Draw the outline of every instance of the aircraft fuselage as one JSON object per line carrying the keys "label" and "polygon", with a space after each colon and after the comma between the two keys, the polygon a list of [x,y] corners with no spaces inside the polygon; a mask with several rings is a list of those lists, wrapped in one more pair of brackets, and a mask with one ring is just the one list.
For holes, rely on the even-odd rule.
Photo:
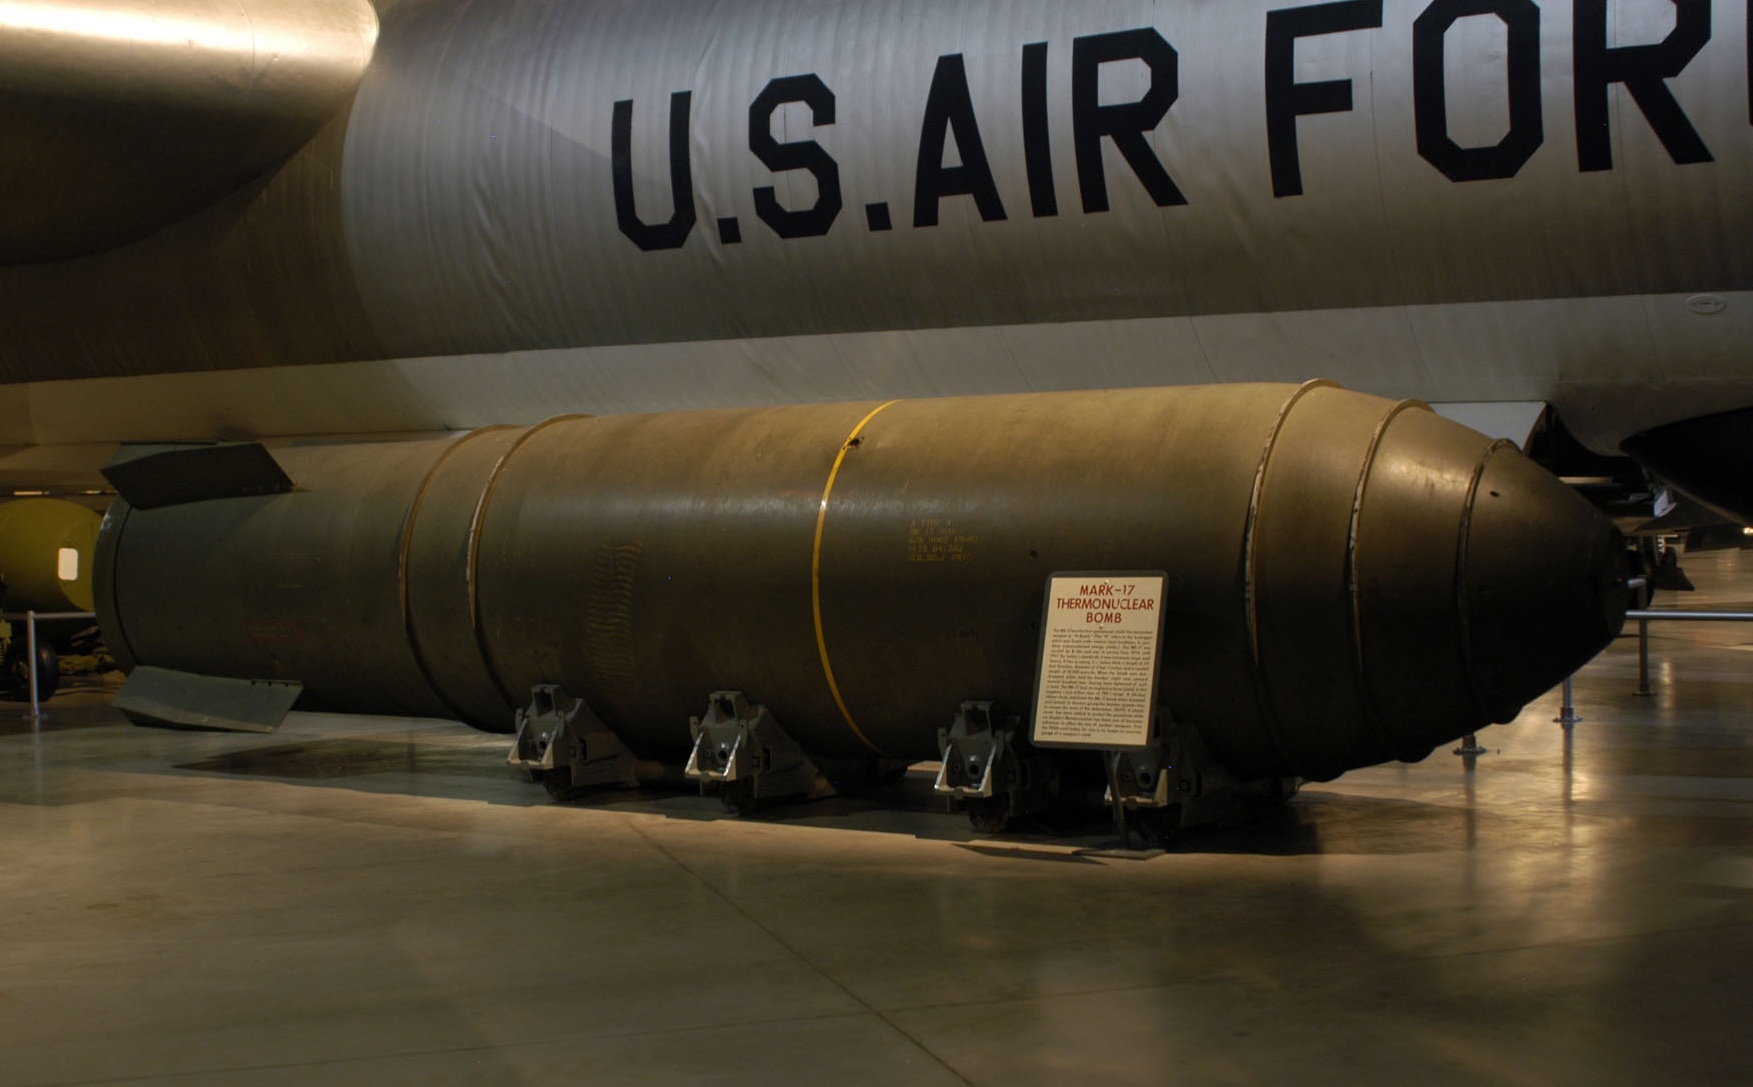
{"label": "aircraft fuselage", "polygon": [[758,2],[466,4],[429,0],[379,4],[383,27],[351,110],[272,176],[207,213],[107,254],[0,271],[0,367],[23,442],[441,429],[538,420],[558,410],[605,412],[897,396],[1331,377],[1370,392],[1440,401],[1547,400],[1597,450],[1658,424],[1753,404],[1753,220],[1753,124],[1747,4],[1715,0],[1348,0],[1336,3]]}

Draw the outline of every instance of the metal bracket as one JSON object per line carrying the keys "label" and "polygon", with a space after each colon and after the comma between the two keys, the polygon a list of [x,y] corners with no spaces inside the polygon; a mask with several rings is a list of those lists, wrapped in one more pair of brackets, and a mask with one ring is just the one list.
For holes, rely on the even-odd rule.
{"label": "metal bracket", "polygon": [[782,729],[766,706],[750,704],[741,691],[712,692],[705,716],[689,718],[694,744],[684,773],[690,779],[717,784],[727,807],[747,814],[759,800],[775,797],[805,796],[813,799],[833,792],[801,747]]}
{"label": "metal bracket", "polygon": [[1127,809],[1162,809],[1178,801],[1176,771],[1168,749],[1159,743],[1143,750],[1119,750],[1104,752],[1108,762],[1109,784],[1103,801],[1111,805],[1117,801]]}
{"label": "metal bracket", "polygon": [[[1012,732],[993,728],[992,720],[994,703],[989,701],[965,701],[961,705],[950,727],[938,730],[938,745],[941,752],[941,765],[934,783],[934,793],[957,799],[988,799],[994,796],[995,770],[1012,762],[1010,749]],[[1004,782],[1004,774],[999,770],[999,782]]]}
{"label": "metal bracket", "polygon": [[608,785],[635,787],[640,783],[637,758],[581,699],[573,698],[558,685],[544,684],[531,687],[531,705],[516,712],[516,735],[507,763],[545,782],[556,796],[574,789]]}
{"label": "metal bracket", "polygon": [[1173,720],[1167,708],[1159,708],[1149,747],[1139,750],[1112,750],[1103,752],[1110,780],[1103,800],[1115,809],[1116,823],[1124,837],[1127,833],[1125,813],[1134,813],[1147,840],[1160,844],[1174,837],[1180,829],[1202,825],[1230,825],[1275,807],[1296,793],[1301,781],[1295,778],[1275,778],[1241,782],[1211,755],[1195,727]]}
{"label": "metal bracket", "polygon": [[937,730],[941,761],[933,792],[964,804],[974,829],[982,833],[999,833],[1014,816],[1047,810],[1055,801],[1059,786],[1058,767],[1051,755],[1030,751],[1017,739],[1021,734],[1021,719],[1001,717],[995,702],[974,700],[962,702],[949,728]]}
{"label": "metal bracket", "polygon": [[[1181,751],[1173,750],[1182,731],[1174,728],[1168,708],[1159,706],[1152,720],[1148,746],[1141,749],[1110,749],[1103,752],[1107,781],[1103,802],[1111,807],[1117,832],[1129,850],[1132,842],[1128,814],[1133,817],[1149,845],[1165,845],[1181,824],[1185,809],[1174,807],[1190,801],[1191,794],[1200,790],[1200,776],[1196,771],[1184,776],[1178,772]],[[1165,738],[1165,721],[1170,723]]]}

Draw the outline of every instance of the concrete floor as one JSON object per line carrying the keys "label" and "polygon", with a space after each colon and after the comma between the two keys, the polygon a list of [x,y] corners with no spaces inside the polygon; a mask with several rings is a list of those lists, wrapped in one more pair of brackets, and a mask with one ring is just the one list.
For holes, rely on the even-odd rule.
{"label": "concrete floor", "polygon": [[[1479,738],[1490,750],[1471,772],[1445,749],[1418,765],[1375,768],[1306,790],[1280,818],[1188,839],[1170,854],[1126,855],[1101,824],[978,839],[908,780],[888,808],[846,799],[786,807],[752,821],[724,816],[716,799],[648,791],[560,807],[502,767],[505,742],[444,723],[299,715],[273,737],[159,732],[122,725],[97,691],[62,695],[40,733],[13,707],[0,724],[0,1084],[313,1084],[778,1083],[1056,1085],[1077,1082],[1205,1084],[1747,1084],[1753,1073],[1753,626],[1669,623],[1654,630],[1657,697],[1635,698],[1636,639],[1623,639],[1576,680],[1582,722],[1568,735],[1555,723],[1555,694]],[[1658,603],[1753,608],[1753,554],[1688,557],[1700,594]]]}

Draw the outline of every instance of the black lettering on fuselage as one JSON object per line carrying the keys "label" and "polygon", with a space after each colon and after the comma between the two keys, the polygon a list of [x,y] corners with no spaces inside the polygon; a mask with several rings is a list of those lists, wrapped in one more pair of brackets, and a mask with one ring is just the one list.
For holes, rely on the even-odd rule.
{"label": "black lettering on fuselage", "polygon": [[[964,61],[960,53],[940,56],[927,98],[916,165],[914,227],[937,226],[940,200],[944,196],[972,195],[982,219],[989,222],[1007,219],[985,151],[973,107]],[[961,165],[953,167],[943,165],[947,141],[953,133]]]}
{"label": "black lettering on fuselage", "polygon": [[816,74],[773,78],[756,98],[749,108],[749,150],[774,173],[802,170],[812,173],[817,186],[817,200],[807,209],[789,210],[779,202],[774,186],[757,187],[753,192],[757,215],[781,238],[800,238],[827,235],[843,206],[837,162],[815,140],[781,143],[772,136],[772,116],[784,103],[803,103],[811,109],[812,124],[818,127],[835,124],[836,103],[834,94]]}
{"label": "black lettering on fuselage", "polygon": [[[1452,182],[1515,178],[1543,145],[1542,11],[1538,0],[1425,0],[1411,31],[1412,102],[1417,154]],[[1179,99],[1179,54],[1157,29],[1148,26],[1074,38],[1070,57],[1071,137],[1083,210],[1088,215],[1111,210],[1104,143],[1110,142],[1158,208],[1188,203],[1149,139]],[[1570,26],[1578,167],[1583,173],[1613,169],[1612,94],[1620,84],[1676,165],[1711,162],[1714,158],[1669,86],[1705,48],[1712,36],[1710,0],[1667,0],[1675,9],[1674,27],[1659,42],[1609,44],[1609,0],[1575,0]],[[1383,0],[1330,0],[1266,12],[1264,32],[1265,115],[1272,191],[1279,198],[1303,193],[1297,124],[1306,115],[1352,111],[1356,73],[1349,77],[1299,83],[1296,77],[1297,43],[1305,38],[1383,28]],[[914,227],[936,226],[945,197],[969,196],[985,222],[1008,218],[977,117],[963,53],[948,53],[938,57],[921,122],[914,190]],[[807,105],[814,127],[836,123],[836,95],[813,72],[770,80],[749,106],[749,152],[776,174],[805,170],[816,182],[816,202],[798,210],[782,204],[773,184],[753,189],[756,214],[777,236],[789,239],[826,235],[843,209],[840,170],[833,156],[815,139],[781,143],[773,134],[774,115],[787,104]],[[637,213],[632,154],[633,100],[613,103],[611,168],[619,231],[646,252],[682,248],[697,223],[690,147],[691,91],[671,94],[668,125],[669,219],[650,223]],[[1490,18],[1502,24],[1505,33],[1507,130],[1495,144],[1464,147],[1451,135],[1447,51],[1457,22]],[[1035,219],[1058,216],[1048,94],[1049,42],[1022,45],[1020,95],[1023,170]],[[1135,101],[1102,103],[1103,66],[1142,63],[1147,87]],[[865,203],[865,222],[872,234],[894,228],[889,199]],[[742,242],[745,230],[734,215],[716,219],[718,241],[727,247]],[[1753,69],[1753,0],[1746,0],[1745,59]],[[1405,149],[1377,147],[1366,139],[1355,150],[1376,156],[1405,156]],[[1496,88],[1471,78],[1463,86],[1495,103]],[[1393,88],[1377,88],[1377,110],[1406,108],[1386,98]],[[1753,125],[1753,80],[1746,85],[1748,121]]]}
{"label": "black lettering on fuselage", "polygon": [[[1453,182],[1513,178],[1543,143],[1540,60],[1540,10],[1532,0],[1434,0],[1414,22],[1413,46],[1416,137],[1419,154]],[[1463,149],[1449,135],[1445,70],[1446,34],[1460,18],[1494,15],[1504,24],[1507,38],[1509,130],[1496,145]]]}
{"label": "black lettering on fuselage", "polygon": [[1267,15],[1265,53],[1265,85],[1268,145],[1274,195],[1279,198],[1303,193],[1296,125],[1298,116],[1349,111],[1354,107],[1351,80],[1334,80],[1304,83],[1295,81],[1295,43],[1299,38],[1380,28],[1382,24],[1382,0],[1343,0],[1333,3],[1271,11]]}
{"label": "black lettering on fuselage", "polygon": [[1578,166],[1583,172],[1607,170],[1613,166],[1609,102],[1611,84],[1623,84],[1675,163],[1681,165],[1713,161],[1712,156],[1665,82],[1679,74],[1711,38],[1711,0],[1669,0],[1677,6],[1675,27],[1660,43],[1609,48],[1607,44],[1607,0],[1576,0],[1573,13],[1574,85]]}
{"label": "black lettering on fuselage", "polygon": [[637,214],[634,195],[631,148],[633,103],[630,99],[614,103],[612,127],[612,167],[614,198],[619,229],[643,251],[655,251],[679,248],[684,245],[696,222],[688,139],[692,92],[682,91],[671,95],[669,126],[669,164],[673,214],[666,223],[646,224]]}
{"label": "black lettering on fuselage", "polygon": [[[1145,135],[1157,127],[1178,98],[1178,53],[1153,27],[1075,38],[1072,60],[1073,137],[1082,202],[1085,213],[1107,212],[1109,203],[1102,153],[1102,141],[1110,138],[1158,207],[1186,204],[1186,200],[1154,152]],[[1127,60],[1141,60],[1150,69],[1150,86],[1137,102],[1103,106],[1099,101],[1100,68],[1105,64]]]}
{"label": "black lettering on fuselage", "polygon": [[1022,59],[1022,108],[1025,163],[1033,215],[1037,218],[1057,216],[1058,212],[1049,138],[1047,76],[1048,42],[1025,44]]}

